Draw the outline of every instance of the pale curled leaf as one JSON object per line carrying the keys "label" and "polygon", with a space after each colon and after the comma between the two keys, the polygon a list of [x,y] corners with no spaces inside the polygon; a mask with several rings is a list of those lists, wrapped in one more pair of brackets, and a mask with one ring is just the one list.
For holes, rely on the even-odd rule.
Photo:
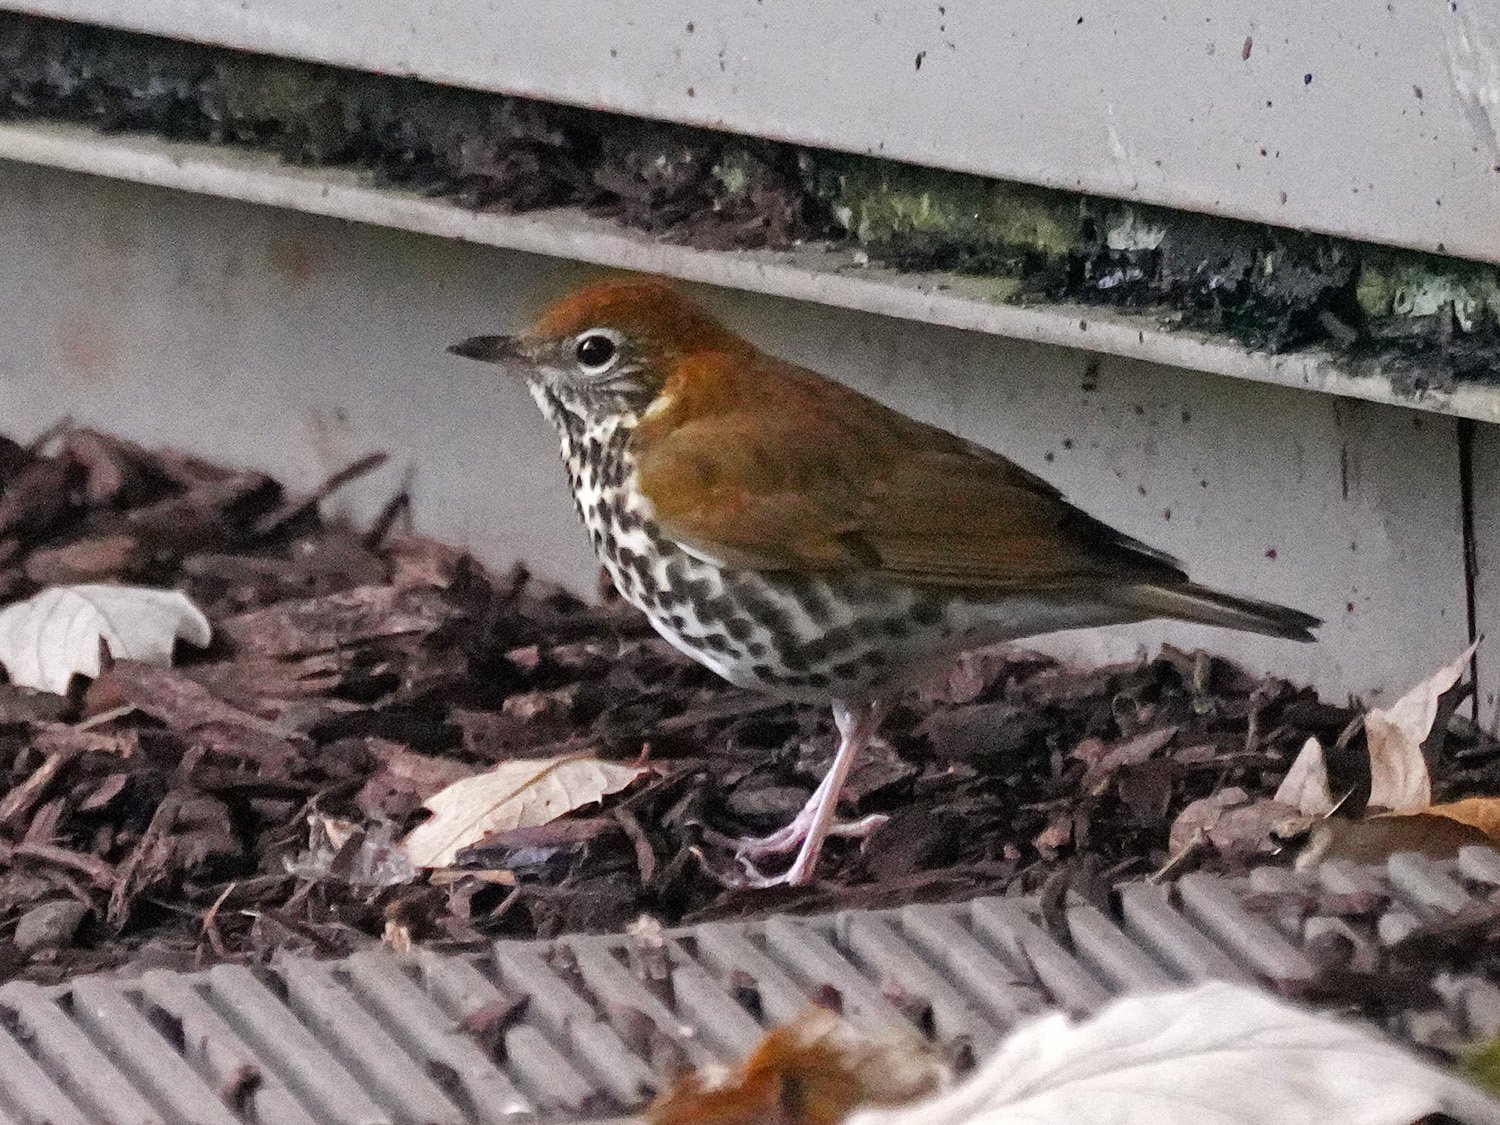
{"label": "pale curled leaf", "polygon": [[1464,673],[1478,645],[1478,640],[1457,658],[1405,694],[1388,709],[1372,708],[1364,718],[1371,769],[1371,791],[1368,806],[1401,812],[1420,810],[1431,804],[1431,781],[1422,752],[1422,745],[1431,731],[1442,696],[1455,687]]}
{"label": "pale curled leaf", "polygon": [[897,1109],[864,1111],[849,1118],[847,1125],[1200,1125],[1406,1125],[1432,1114],[1447,1113],[1471,1125],[1500,1125],[1500,1106],[1459,1079],[1357,1025],[1310,1013],[1250,987],[1214,982],[1179,991],[1122,997],[1088,1020],[1076,1024],[1057,1012],[1020,1029],[965,1083],[926,1102]]}
{"label": "pale curled leaf", "polygon": [[100,669],[100,641],[106,642],[113,658],[170,665],[175,641],[179,638],[201,648],[210,642],[213,630],[201,610],[180,591],[125,586],[76,585],[52,587],[0,611],[0,660],[14,684],[63,694],[73,675],[97,676]]}
{"label": "pale curled leaf", "polygon": [[1308,737],[1273,798],[1277,802],[1295,808],[1301,815],[1315,817],[1328,816],[1336,805],[1331,793],[1323,747],[1316,737]]}
{"label": "pale curled leaf", "polygon": [[620,790],[648,772],[645,767],[603,761],[584,755],[572,755],[549,759],[508,761],[490,771],[452,783],[423,802],[434,815],[409,833],[403,845],[412,862],[420,867],[443,867],[451,865],[457,852],[480,840],[487,833],[539,826]]}

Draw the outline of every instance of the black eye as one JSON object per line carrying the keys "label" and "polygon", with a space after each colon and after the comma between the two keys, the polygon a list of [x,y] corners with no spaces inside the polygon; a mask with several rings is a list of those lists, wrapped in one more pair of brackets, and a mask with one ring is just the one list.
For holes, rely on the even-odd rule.
{"label": "black eye", "polygon": [[590,333],[580,338],[577,342],[575,351],[578,362],[586,370],[599,371],[607,367],[616,358],[617,346],[611,338],[601,333]]}

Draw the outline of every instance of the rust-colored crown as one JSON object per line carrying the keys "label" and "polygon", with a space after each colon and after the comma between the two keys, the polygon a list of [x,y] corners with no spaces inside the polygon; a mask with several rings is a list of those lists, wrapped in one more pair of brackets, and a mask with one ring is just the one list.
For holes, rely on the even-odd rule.
{"label": "rust-colored crown", "polygon": [[750,347],[667,282],[656,279],[610,279],[583,286],[549,307],[531,328],[530,335],[538,339],[557,339],[570,337],[591,328],[615,328],[635,343],[640,354],[650,363],[661,365],[663,371],[694,351],[744,351]]}

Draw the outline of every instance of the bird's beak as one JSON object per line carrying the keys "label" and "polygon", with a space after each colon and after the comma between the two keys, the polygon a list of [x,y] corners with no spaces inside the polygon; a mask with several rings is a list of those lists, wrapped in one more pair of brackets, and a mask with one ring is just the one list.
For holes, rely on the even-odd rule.
{"label": "bird's beak", "polygon": [[509,364],[519,362],[531,362],[533,358],[523,339],[513,336],[498,336],[493,335],[471,337],[448,347],[447,352],[463,357],[498,364]]}

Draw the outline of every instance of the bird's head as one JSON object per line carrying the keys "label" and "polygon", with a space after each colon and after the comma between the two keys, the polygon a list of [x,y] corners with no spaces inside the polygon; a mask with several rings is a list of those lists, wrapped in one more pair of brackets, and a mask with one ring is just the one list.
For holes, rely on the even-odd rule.
{"label": "bird's head", "polygon": [[475,336],[447,349],[457,355],[499,364],[524,376],[542,411],[560,428],[570,416],[591,422],[615,416],[633,421],[648,411],[674,374],[694,360],[720,352],[728,357],[751,348],[670,285],[655,279],[602,281],[584,286],[551,306],[524,334],[513,336]]}

